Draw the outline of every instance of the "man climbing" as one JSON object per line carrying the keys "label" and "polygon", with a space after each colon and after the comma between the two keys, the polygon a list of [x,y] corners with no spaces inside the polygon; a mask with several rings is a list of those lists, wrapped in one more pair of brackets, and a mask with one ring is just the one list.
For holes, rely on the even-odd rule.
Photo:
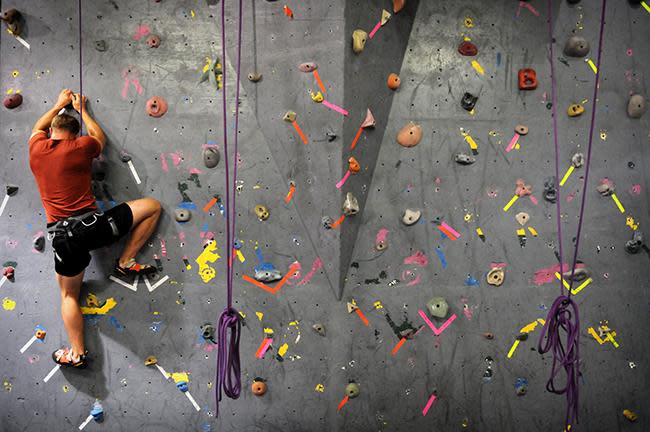
{"label": "man climbing", "polygon": [[[91,186],[91,174],[92,160],[100,155],[105,145],[106,138],[102,130],[86,109],[86,98],[65,89],[60,92],[56,105],[37,120],[32,130],[29,142],[29,160],[47,217],[48,237],[51,241],[54,252],[56,277],[61,291],[61,311],[64,324],[71,346],[62,348],[52,354],[54,361],[62,366],[86,367],[86,352],[83,337],[83,319],[79,303],[79,296],[85,269],[92,259],[89,251],[110,245],[131,231],[123,252],[117,261],[114,271],[119,275],[145,275],[155,271],[155,267],[136,263],[135,256],[155,229],[161,212],[160,202],[152,198],[144,198],[120,204],[104,213],[97,209]],[[60,112],[71,103],[76,112],[81,112],[82,120],[86,124],[89,136],[79,136],[80,125],[76,117]]]}

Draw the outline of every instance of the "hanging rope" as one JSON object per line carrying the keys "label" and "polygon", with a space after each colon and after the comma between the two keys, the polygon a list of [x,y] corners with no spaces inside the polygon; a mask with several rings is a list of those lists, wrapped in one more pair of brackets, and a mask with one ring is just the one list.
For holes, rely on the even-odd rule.
{"label": "hanging rope", "polygon": [[82,53],[82,4],[81,0],[78,0],[78,32],[79,54],[79,76],[80,112],[79,110],[80,118],[80,125],[79,136],[83,135],[83,88],[82,65],[83,56]]}
{"label": "hanging rope", "polygon": [[235,399],[239,398],[241,390],[241,375],[239,345],[241,329],[239,314],[232,306],[232,298],[234,271],[232,267],[233,263],[233,245],[235,233],[236,212],[235,207],[236,200],[235,187],[237,176],[238,141],[239,107],[239,98],[242,34],[243,6],[243,0],[239,0],[238,22],[238,52],[236,70],[235,126],[234,137],[233,172],[232,189],[230,183],[230,175],[229,162],[230,156],[228,148],[226,78],[227,74],[226,59],[225,12],[225,0],[221,1],[221,9],[222,78],[222,104],[223,118],[224,152],[226,179],[226,236],[227,270],[226,278],[227,284],[227,305],[220,317],[218,324],[218,340],[216,406],[216,415],[218,416],[219,402],[222,398],[222,390],[228,397]]}
{"label": "hanging rope", "polygon": [[[553,360],[550,377],[546,385],[548,391],[557,394],[566,394],[567,406],[565,418],[565,430],[569,430],[578,419],[579,385],[580,372],[579,367],[579,347],[580,325],[578,307],[571,297],[571,293],[579,249],[588,185],[588,181],[596,113],[606,8],[606,0],[602,0],[598,50],[592,109],[587,152],[585,176],[574,252],[571,269],[568,294],[564,295],[563,281],[560,279],[560,295],[556,299],[550,309],[538,343],[538,350],[541,355],[552,350]],[[552,114],[553,122],[553,136],[555,151],[555,165],[556,179],[559,179],[559,151],[556,100],[556,81],[555,77],[552,24],[553,20],[552,6],[553,0],[548,0],[548,22],[550,54]],[[560,274],[564,274],[561,220],[561,200],[559,187],[557,191],[556,212],[560,268]],[[557,376],[561,371],[560,366],[564,369],[566,376],[566,383],[564,387],[558,388],[555,382]],[[562,333],[566,333],[564,339]]]}

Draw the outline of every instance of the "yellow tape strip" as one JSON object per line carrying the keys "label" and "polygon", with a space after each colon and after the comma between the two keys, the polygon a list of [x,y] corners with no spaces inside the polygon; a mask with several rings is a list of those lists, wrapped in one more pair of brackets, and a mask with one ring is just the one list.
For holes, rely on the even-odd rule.
{"label": "yellow tape strip", "polygon": [[565,174],[560,183],[559,182],[560,187],[564,186],[565,183],[568,179],[574,170],[576,168],[572,165],[571,165]]}
{"label": "yellow tape strip", "polygon": [[615,335],[615,332],[612,332],[607,334],[606,340],[608,340],[613,344],[615,348],[618,348],[619,346],[619,344],[614,340],[613,335]]}
{"label": "yellow tape strip", "polygon": [[589,65],[595,74],[596,72],[597,74],[597,68],[593,61],[590,59],[586,59],[586,61]]}
{"label": "yellow tape strip", "polygon": [[241,263],[245,262],[245,258],[241,251],[237,249],[236,254],[238,258]]}
{"label": "yellow tape strip", "polygon": [[478,148],[478,146],[474,139],[469,135],[467,135],[465,136],[465,140],[469,145],[471,150],[477,150]]}
{"label": "yellow tape strip", "polygon": [[623,206],[616,195],[617,194],[612,193],[612,198],[616,204],[620,212],[624,214],[625,210]]}
{"label": "yellow tape strip", "polygon": [[507,212],[510,208],[517,200],[519,197],[519,196],[515,194],[508,203],[503,209],[504,212]]}
{"label": "yellow tape strip", "polygon": [[484,75],[485,72],[482,66],[475,60],[474,59],[471,63],[472,67],[481,75]]}
{"label": "yellow tape strip", "polygon": [[[591,278],[589,278],[586,280],[580,285],[576,288],[572,289],[571,292],[574,295],[578,294],[581,291],[590,284],[594,280]],[[558,280],[562,280],[564,286],[567,290],[571,289],[569,284],[566,280],[562,279],[562,277],[559,272],[556,272],[555,275]]]}
{"label": "yellow tape strip", "polygon": [[480,236],[484,236],[484,234],[481,228],[479,227],[477,228],[476,229],[476,233]]}
{"label": "yellow tape strip", "polygon": [[507,355],[507,358],[511,358],[513,355],[520,342],[518,339],[516,339],[510,349]]}
{"label": "yellow tape strip", "polygon": [[650,13],[650,6],[644,1],[642,1],[641,4],[648,13]]}
{"label": "yellow tape strip", "polygon": [[539,236],[538,235],[537,231],[532,227],[528,227],[529,232],[535,237]]}

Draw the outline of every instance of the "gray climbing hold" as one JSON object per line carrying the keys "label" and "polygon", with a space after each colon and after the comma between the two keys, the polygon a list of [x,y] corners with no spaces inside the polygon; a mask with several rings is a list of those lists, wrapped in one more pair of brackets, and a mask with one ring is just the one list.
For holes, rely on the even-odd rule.
{"label": "gray climbing hold", "polygon": [[45,237],[42,235],[33,240],[33,247],[36,251],[41,252],[44,250],[45,246]]}
{"label": "gray climbing hold", "polygon": [[555,184],[557,179],[553,176],[554,177],[549,177],[544,180],[544,199],[551,203],[555,203],[557,199],[557,189]]}
{"label": "gray climbing hold", "polygon": [[636,230],[633,234],[633,238],[627,241],[625,245],[626,251],[631,254],[635,254],[639,252],[643,246],[644,242],[644,237],[642,231]]}
{"label": "gray climbing hold", "polygon": [[297,116],[297,114],[293,111],[290,110],[286,112],[283,118],[283,120],[289,122],[293,122],[296,120]]}
{"label": "gray climbing hold", "polygon": [[282,279],[282,275],[279,270],[275,269],[270,270],[255,270],[255,277],[254,275],[255,280],[262,282],[273,282]]}
{"label": "gray climbing hold", "polygon": [[217,166],[220,160],[220,155],[219,150],[215,147],[206,147],[203,151],[203,159],[204,163],[207,168],[213,168]]}
{"label": "gray climbing hold", "polygon": [[454,158],[455,162],[456,162],[462,165],[469,165],[475,163],[476,159],[475,158],[462,152],[460,153],[455,154]]}
{"label": "gray climbing hold", "polygon": [[190,220],[191,218],[191,214],[190,210],[182,208],[178,208],[174,210],[174,216],[176,221],[179,222],[186,222]]}
{"label": "gray climbing hold", "polygon": [[307,73],[312,72],[318,68],[317,64],[313,62],[306,62],[299,65],[299,71]]}
{"label": "gray climbing hold", "polygon": [[216,343],[215,338],[215,329],[213,325],[209,323],[205,323],[200,327],[202,332],[202,336],[204,340],[209,341]]}
{"label": "gray climbing hold", "polygon": [[350,192],[348,192],[345,199],[343,203],[343,213],[347,216],[352,216],[357,214],[360,210],[357,198]]}
{"label": "gray climbing hold", "polygon": [[646,103],[645,98],[639,94],[635,94],[630,97],[628,104],[627,113],[630,118],[640,118],[644,113],[646,109]]}
{"label": "gray climbing hold", "polygon": [[324,216],[321,218],[321,222],[324,228],[329,230],[330,229],[332,228],[332,223],[333,225],[334,221],[330,216]]}
{"label": "gray climbing hold", "polygon": [[563,279],[574,282],[579,282],[584,280],[589,277],[589,270],[585,267],[582,267],[574,269],[573,276],[571,270],[567,271],[562,274]]}
{"label": "gray climbing hold", "polygon": [[9,184],[10,185],[6,185],[6,194],[10,196],[12,196],[16,194],[18,192],[19,188],[19,187],[15,185]]}
{"label": "gray climbing hold", "polygon": [[337,139],[337,134],[331,131],[327,131],[326,133],[326,137],[328,141],[328,142],[332,142]]}
{"label": "gray climbing hold", "polygon": [[584,57],[589,53],[590,49],[590,45],[588,41],[584,38],[580,36],[571,36],[567,41],[564,48],[564,54],[571,57]]}
{"label": "gray climbing hold", "polygon": [[600,185],[596,188],[599,193],[603,196],[608,196],[612,194],[615,190],[615,184],[611,181],[607,179],[603,179],[605,180],[602,180]]}
{"label": "gray climbing hold", "polygon": [[357,383],[351,382],[346,386],[345,391],[346,394],[350,399],[358,397],[360,393],[360,389]]}
{"label": "gray climbing hold", "polygon": [[427,308],[429,312],[433,317],[440,318],[444,318],[448,315],[449,306],[446,300],[442,297],[434,297],[426,303]]}
{"label": "gray climbing hold", "polygon": [[126,163],[132,160],[132,158],[128,153],[124,152],[123,151],[120,155],[120,160],[125,163]]}
{"label": "gray climbing hold", "polygon": [[263,77],[262,74],[254,72],[250,73],[249,72],[248,77],[249,81],[256,83],[260,81],[262,78]]}
{"label": "gray climbing hold", "polygon": [[316,333],[322,336],[325,336],[326,334],[326,330],[324,325],[319,323],[317,323],[313,325],[312,328]]}
{"label": "gray climbing hold", "polygon": [[584,155],[581,153],[577,153],[573,155],[572,160],[572,164],[575,168],[579,168],[583,166],[584,164]]}
{"label": "gray climbing hold", "polygon": [[421,216],[421,211],[419,210],[413,210],[406,208],[402,218],[402,221],[405,225],[410,226],[416,223],[417,223]]}
{"label": "gray climbing hold", "polygon": [[107,44],[105,40],[96,40],[94,44],[95,49],[100,52],[103,52],[107,50]]}

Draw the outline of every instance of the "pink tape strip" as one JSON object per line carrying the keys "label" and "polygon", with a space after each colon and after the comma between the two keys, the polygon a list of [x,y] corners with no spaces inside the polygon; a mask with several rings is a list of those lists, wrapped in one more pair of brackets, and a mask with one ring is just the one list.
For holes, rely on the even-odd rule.
{"label": "pink tape strip", "polygon": [[534,205],[538,205],[538,202],[537,197],[536,199],[533,195],[529,195],[531,196],[529,197],[531,201]]}
{"label": "pink tape strip", "polygon": [[339,189],[343,186],[349,177],[351,173],[350,170],[348,170],[341,180],[336,184],[336,188]]}
{"label": "pink tape strip", "polygon": [[457,318],[456,314],[453,314],[439,329],[435,327],[435,326],[429,319],[426,315],[425,312],[420,309],[419,312],[420,315],[436,336],[438,336]]}
{"label": "pink tape strip", "polygon": [[259,359],[263,358],[265,353],[268,349],[272,342],[272,339],[270,338],[266,338],[264,342],[264,345],[258,356]]}
{"label": "pink tape strip", "polygon": [[440,225],[445,228],[457,237],[460,237],[460,233],[459,233],[447,224],[445,222],[441,222],[441,224]]}
{"label": "pink tape strip", "polygon": [[422,415],[425,417],[433,403],[436,399],[437,398],[435,394],[432,394],[424,408],[422,412]]}
{"label": "pink tape strip", "polygon": [[369,35],[369,38],[372,39],[377,31],[378,31],[381,26],[381,21],[379,21],[375,26]]}
{"label": "pink tape strip", "polygon": [[527,3],[524,3],[523,6],[525,7],[532,13],[536,16],[538,16],[540,15],[538,11],[531,5]]}
{"label": "pink tape strip", "polygon": [[334,104],[333,104],[326,100],[323,100],[322,104],[335,111],[345,116],[348,116],[348,111]]}
{"label": "pink tape strip", "polygon": [[516,132],[506,149],[506,151],[507,153],[511,151],[513,149],[517,142],[520,137],[521,136],[517,133]]}

